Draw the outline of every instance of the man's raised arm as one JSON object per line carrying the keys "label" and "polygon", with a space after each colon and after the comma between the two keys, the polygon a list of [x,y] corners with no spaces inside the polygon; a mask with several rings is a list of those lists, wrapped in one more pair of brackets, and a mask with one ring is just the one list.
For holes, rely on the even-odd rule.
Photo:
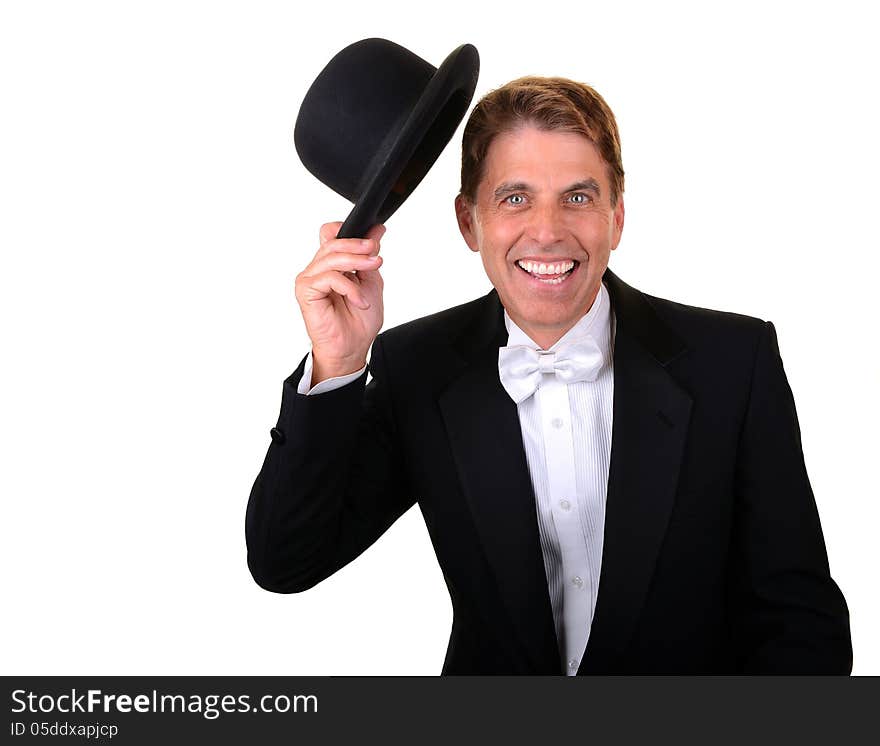
{"label": "man's raised arm", "polygon": [[[306,359],[283,384],[281,410],[263,466],[251,490],[246,519],[248,565],[256,582],[268,590],[284,593],[306,591],[367,549],[413,502],[403,484],[380,343],[373,344],[383,320],[379,243],[385,227],[375,226],[365,239],[334,239],[341,223],[328,223],[321,227],[321,246],[310,265],[296,279],[296,295],[312,344],[312,381],[303,384]],[[363,369],[371,345],[372,382],[365,387],[366,371],[345,385],[303,393],[330,379],[352,375]]]}

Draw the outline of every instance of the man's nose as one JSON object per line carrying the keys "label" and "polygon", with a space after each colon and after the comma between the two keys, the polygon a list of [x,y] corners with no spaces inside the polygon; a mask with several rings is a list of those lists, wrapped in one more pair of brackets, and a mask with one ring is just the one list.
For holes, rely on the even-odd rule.
{"label": "man's nose", "polygon": [[564,231],[564,217],[558,204],[536,204],[529,212],[529,219],[527,227],[527,233],[530,239],[543,246],[553,244],[561,239]]}

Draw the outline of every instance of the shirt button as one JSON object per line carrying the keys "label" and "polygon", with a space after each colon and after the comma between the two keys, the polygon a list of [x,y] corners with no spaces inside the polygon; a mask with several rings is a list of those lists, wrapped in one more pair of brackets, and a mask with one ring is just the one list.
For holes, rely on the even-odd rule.
{"label": "shirt button", "polygon": [[571,504],[568,500],[564,499],[559,502],[561,508],[566,511],[570,510]]}
{"label": "shirt button", "polygon": [[579,588],[583,587],[583,581],[581,577],[577,576],[576,576],[571,580],[572,584]]}
{"label": "shirt button", "polygon": [[557,417],[551,420],[551,424],[553,428],[558,429],[562,428],[562,427],[564,423],[563,419]]}
{"label": "shirt button", "polygon": [[574,659],[568,661],[568,663],[569,669],[574,670],[578,667],[578,660]]}

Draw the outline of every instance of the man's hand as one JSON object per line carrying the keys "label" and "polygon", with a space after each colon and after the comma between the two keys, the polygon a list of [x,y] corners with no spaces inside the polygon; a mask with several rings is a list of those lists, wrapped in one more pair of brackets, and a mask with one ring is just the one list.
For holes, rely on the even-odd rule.
{"label": "man's hand", "polygon": [[385,227],[381,225],[372,226],[365,239],[335,239],[342,222],[322,224],[320,231],[320,247],[312,261],[296,278],[295,293],[312,345],[313,367],[311,387],[329,378],[356,372],[366,364],[367,352],[383,324],[383,281],[378,271],[383,259],[378,254]]}

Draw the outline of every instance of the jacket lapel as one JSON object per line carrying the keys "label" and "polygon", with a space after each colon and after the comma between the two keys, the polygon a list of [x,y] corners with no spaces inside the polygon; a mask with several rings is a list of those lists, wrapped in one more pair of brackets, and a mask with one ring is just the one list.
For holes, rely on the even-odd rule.
{"label": "jacket lapel", "polygon": [[[590,636],[579,674],[611,670],[632,634],[648,588],[672,507],[692,402],[664,367],[685,350],[684,344],[656,314],[644,295],[607,270],[604,276],[616,318],[612,443],[602,564],[597,605]],[[438,399],[463,489],[502,597],[534,674],[560,674],[561,665],[540,544],[534,494],[527,464],[516,407],[498,381],[498,348],[508,341],[500,301],[494,292],[487,295],[475,326],[455,344],[460,359],[451,381]]]}
{"label": "jacket lapel", "polygon": [[461,360],[459,374],[440,395],[439,403],[461,482],[478,532],[500,593],[529,661],[529,672],[533,674],[559,674],[561,666],[539,538],[535,500],[524,449],[516,406],[501,386],[498,373],[498,348],[507,342],[502,307],[494,291],[486,297],[486,307],[473,334],[461,339],[457,347]]}
{"label": "jacket lapel", "polygon": [[649,587],[674,501],[693,400],[669,374],[665,367],[686,350],[684,344],[656,314],[644,295],[621,281],[609,270],[604,274],[616,319],[612,441],[602,563],[597,604],[585,655],[578,673],[585,674],[616,670],[614,665],[632,635]]}

